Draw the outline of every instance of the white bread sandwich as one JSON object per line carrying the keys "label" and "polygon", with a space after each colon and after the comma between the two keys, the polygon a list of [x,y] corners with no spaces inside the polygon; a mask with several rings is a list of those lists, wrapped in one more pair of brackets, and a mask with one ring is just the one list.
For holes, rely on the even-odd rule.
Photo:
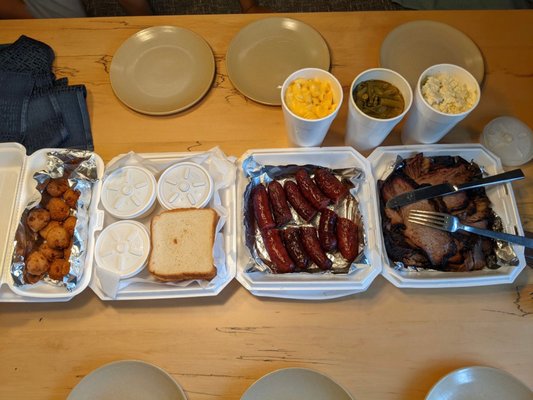
{"label": "white bread sandwich", "polygon": [[209,280],[216,276],[216,270],[214,266],[213,249],[218,216],[214,209],[207,208],[201,209],[188,208],[166,211],[154,217],[151,223],[151,236],[152,248],[148,268],[150,273],[159,280],[168,281],[178,281],[198,279]]}

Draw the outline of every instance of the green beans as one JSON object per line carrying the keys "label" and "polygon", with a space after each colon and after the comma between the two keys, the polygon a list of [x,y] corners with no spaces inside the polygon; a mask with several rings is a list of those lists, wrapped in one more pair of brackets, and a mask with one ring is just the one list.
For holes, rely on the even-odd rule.
{"label": "green beans", "polygon": [[395,117],[399,115],[403,112],[405,105],[403,97],[399,90],[393,85],[387,82],[380,80],[368,80],[357,85],[352,94],[358,108],[366,114],[374,118],[387,119]]}

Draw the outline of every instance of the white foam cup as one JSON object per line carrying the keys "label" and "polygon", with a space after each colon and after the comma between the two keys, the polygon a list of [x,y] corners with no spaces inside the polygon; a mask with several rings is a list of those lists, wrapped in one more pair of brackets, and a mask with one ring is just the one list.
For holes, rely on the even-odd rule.
{"label": "white foam cup", "polygon": [[[392,130],[403,118],[411,106],[413,97],[411,88],[405,78],[393,70],[382,68],[374,68],[361,72],[354,80],[350,88],[350,95],[347,122],[347,130],[345,140],[345,144],[351,146],[360,151],[365,151],[370,150],[380,145]],[[399,90],[403,97],[404,101],[404,109],[401,114],[393,118],[383,119],[372,117],[364,113],[356,104],[353,94],[355,89],[359,84],[369,80],[381,80],[389,83],[393,85]]]}
{"label": "white foam cup", "polygon": [[[471,73],[461,67],[451,64],[440,64],[429,67],[419,77],[415,91],[413,107],[408,116],[402,130],[401,138],[402,144],[418,144],[416,143],[430,144],[435,143],[442,139],[450,130],[476,108],[480,98],[480,88],[478,83]],[[424,98],[422,94],[422,86],[428,77],[441,73],[450,74],[460,82],[466,84],[469,89],[475,92],[476,99],[472,107],[462,113],[452,114],[442,112],[432,107]]]}
{"label": "white foam cup", "polygon": [[[343,100],[343,94],[342,87],[338,80],[329,72],[318,68],[304,68],[293,73],[287,78],[283,84],[281,91],[281,100],[285,123],[289,138],[292,145],[304,147],[320,146],[322,143],[333,121],[337,115]],[[307,119],[294,114],[288,107],[285,101],[285,94],[288,87],[294,80],[299,78],[311,79],[316,78],[330,83],[334,101],[336,105],[335,109],[331,114],[319,119]]]}

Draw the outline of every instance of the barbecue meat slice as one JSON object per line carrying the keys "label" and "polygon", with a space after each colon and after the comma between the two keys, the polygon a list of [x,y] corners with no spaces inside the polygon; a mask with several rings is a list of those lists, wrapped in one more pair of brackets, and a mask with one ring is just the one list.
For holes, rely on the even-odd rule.
{"label": "barbecue meat slice", "polygon": [[484,188],[473,189],[412,204],[401,208],[387,209],[384,205],[386,201],[395,196],[428,185],[435,185],[446,183],[457,185],[481,178],[481,169],[475,164],[457,156],[447,156],[425,157],[420,153],[404,161],[384,182],[379,182],[383,231],[387,252],[392,261],[402,261],[407,266],[411,266],[436,269],[446,271],[471,271],[491,267],[494,251],[494,246],[492,240],[462,231],[449,233],[407,222],[410,209],[430,210],[453,214],[466,224],[492,230],[494,223],[494,214]]}
{"label": "barbecue meat slice", "polygon": [[[420,252],[426,255],[430,263],[434,268],[441,269],[447,264],[449,258],[455,255],[457,248],[455,241],[449,233],[409,222],[408,218],[410,210],[417,210],[436,211],[436,203],[429,200],[424,200],[395,209],[390,209],[383,207],[388,200],[403,193],[408,192],[417,188],[417,184],[407,176],[399,172],[394,172],[381,186],[381,200],[383,217],[387,222],[384,235],[388,236],[385,242],[389,244],[387,251],[397,255],[401,253],[392,243],[397,243],[402,247],[406,245],[410,248],[416,250],[418,253],[415,259],[420,260]],[[408,252],[394,261],[401,261],[408,265],[412,265],[412,257],[405,257]],[[403,243],[398,243],[398,236],[393,234],[399,229],[403,231]]]}
{"label": "barbecue meat slice", "polygon": [[[469,182],[473,180],[481,178],[481,174],[480,170],[475,164],[469,163],[461,157],[443,156],[428,158],[419,153],[415,156],[405,161],[404,173],[420,185],[436,185],[446,183],[453,185],[457,185]],[[467,206],[469,199],[467,192],[458,192],[441,198],[448,210],[452,211],[461,209]]]}

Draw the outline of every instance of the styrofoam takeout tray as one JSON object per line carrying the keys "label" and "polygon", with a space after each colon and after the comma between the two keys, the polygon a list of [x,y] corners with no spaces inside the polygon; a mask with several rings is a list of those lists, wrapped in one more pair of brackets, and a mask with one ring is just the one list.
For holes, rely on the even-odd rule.
{"label": "styrofoam takeout tray", "polygon": [[[72,291],[68,291],[64,286],[56,286],[40,281],[33,285],[15,286],[10,272],[14,246],[14,237],[23,211],[36,191],[36,181],[32,178],[36,172],[46,169],[46,154],[50,151],[64,149],[42,149],[27,157],[25,148],[17,143],[5,143],[0,145],[0,194],[1,198],[0,215],[0,222],[4,226],[0,230],[1,261],[0,302],[56,302],[67,301],[83,291],[88,286],[91,279],[95,233],[102,226],[103,214],[97,210],[97,204],[100,196],[101,184],[100,180],[93,185],[93,199],[88,210],[92,216],[89,222],[87,245],[87,249],[83,274],[77,285]],[[102,176],[104,169],[104,164],[101,158],[95,154],[98,178]]]}
{"label": "styrofoam takeout tray", "polygon": [[[225,263],[224,270],[217,270],[217,276],[212,280],[204,285],[200,285],[196,282],[189,282],[176,285],[155,280],[146,269],[135,276],[129,278],[131,283],[124,287],[120,286],[114,298],[104,292],[98,276],[98,271],[94,274],[90,286],[101,300],[136,300],[214,296],[220,293],[235,276],[236,270],[235,200],[235,186],[233,180],[228,188],[220,188],[220,183],[214,179],[215,191],[219,194],[212,197],[206,207],[212,207],[218,204],[227,210],[226,221],[222,229],[222,237],[225,256]],[[198,160],[207,157],[208,152],[176,152],[172,153],[142,153],[138,155],[147,162],[157,178],[167,168],[179,162],[186,161],[198,162]],[[151,218],[165,210],[161,205],[157,204],[154,211],[148,215],[136,220],[144,224],[149,231]],[[127,155],[119,155],[111,160],[106,167],[106,172],[116,166]],[[227,158],[220,150],[215,149],[217,157],[223,157],[231,164],[232,172],[235,171],[234,159]],[[118,220],[106,212],[104,222],[105,227]],[[95,269],[100,268],[95,264]]]}
{"label": "styrofoam takeout tray", "polygon": [[[402,288],[434,288],[479,286],[512,283],[526,265],[523,246],[512,245],[519,260],[518,266],[503,266],[498,269],[486,269],[469,272],[444,272],[432,270],[404,271],[395,269],[387,256],[382,233],[380,233],[383,269],[382,273],[384,277],[396,286]],[[503,172],[503,168],[499,159],[480,144],[458,145],[424,145],[377,147],[368,158],[371,164],[376,181],[384,179],[392,172],[392,166],[398,157],[407,158],[421,152],[426,156],[460,156],[469,161],[473,160],[490,175]],[[491,202],[492,208],[497,215],[501,217],[504,231],[509,233],[521,235],[525,234],[521,225],[511,183],[500,185],[493,185],[486,187],[486,192]]]}
{"label": "styrofoam takeout tray", "polygon": [[[319,148],[271,149],[249,150],[239,160],[239,167],[237,177],[237,266],[237,280],[254,295],[270,297],[316,300],[340,297],[365,291],[381,270],[380,243],[376,196],[376,189],[370,166],[367,160],[351,147],[325,147]],[[246,272],[246,266],[251,260],[251,255],[245,243],[245,235],[243,221],[244,191],[250,180],[244,173],[242,162],[252,156],[258,162],[264,165],[302,165],[311,164],[335,169],[355,167],[364,171],[365,177],[357,194],[359,208],[363,218],[366,242],[364,252],[369,264],[357,264],[357,270],[349,274],[315,274],[301,273],[275,274],[259,272]]]}

